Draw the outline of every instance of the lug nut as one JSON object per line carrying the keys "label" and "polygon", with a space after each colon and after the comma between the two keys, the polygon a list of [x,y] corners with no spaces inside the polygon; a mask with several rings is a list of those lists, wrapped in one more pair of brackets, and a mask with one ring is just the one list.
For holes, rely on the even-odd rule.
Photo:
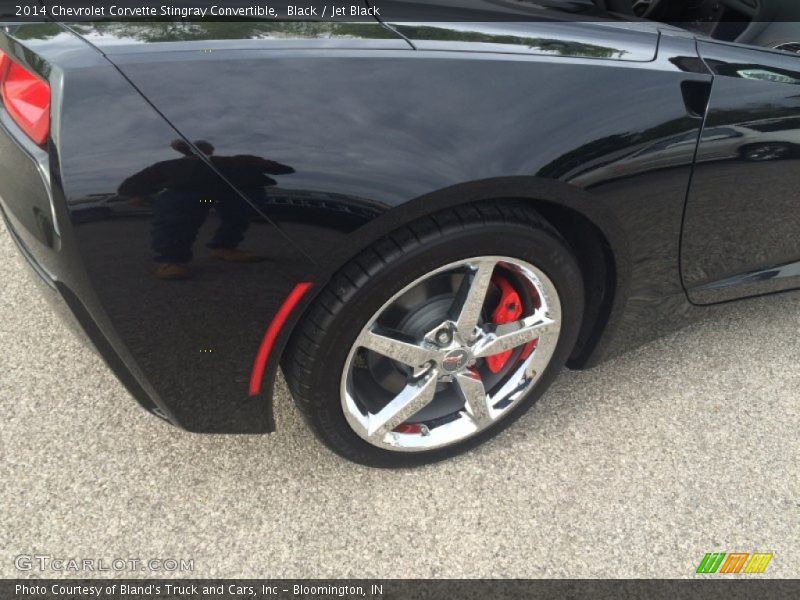
{"label": "lug nut", "polygon": [[449,344],[452,340],[451,334],[448,329],[444,329],[439,331],[436,335],[436,339],[437,343],[441,345],[445,345]]}
{"label": "lug nut", "polygon": [[417,367],[421,371],[427,371],[435,367],[435,362],[431,360]]}

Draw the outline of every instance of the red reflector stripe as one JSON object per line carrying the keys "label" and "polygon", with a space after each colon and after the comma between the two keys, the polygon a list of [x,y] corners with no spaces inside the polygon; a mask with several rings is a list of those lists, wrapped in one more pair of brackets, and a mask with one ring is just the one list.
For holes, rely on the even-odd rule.
{"label": "red reflector stripe", "polygon": [[49,132],[50,111],[50,92],[49,85],[45,81],[10,59],[7,55],[0,53],[0,91],[5,108],[16,124],[38,145],[44,145]]}
{"label": "red reflector stripe", "polygon": [[267,329],[254,362],[250,380],[249,393],[252,396],[260,394],[263,376],[270,353],[280,331],[293,310],[311,286],[311,282],[303,282],[296,285],[283,302]]}

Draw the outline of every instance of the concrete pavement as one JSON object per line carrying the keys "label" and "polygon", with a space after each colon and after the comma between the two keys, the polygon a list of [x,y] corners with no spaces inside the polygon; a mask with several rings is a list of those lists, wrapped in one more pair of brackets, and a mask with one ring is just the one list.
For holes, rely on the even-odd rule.
{"label": "concrete pavement", "polygon": [[35,553],[68,558],[194,558],[193,577],[690,577],[706,551],[774,552],[765,576],[800,577],[800,293],[730,304],[715,316],[588,372],[566,372],[542,401],[505,434],[469,454],[432,467],[396,472],[373,470],[345,462],[322,447],[305,427],[280,379],[276,399],[277,433],[266,437],[190,435],[166,424],[142,411],[96,355],[83,347],[51,313],[17,259],[7,233],[0,229],[0,526],[0,577],[18,577],[14,556]]}

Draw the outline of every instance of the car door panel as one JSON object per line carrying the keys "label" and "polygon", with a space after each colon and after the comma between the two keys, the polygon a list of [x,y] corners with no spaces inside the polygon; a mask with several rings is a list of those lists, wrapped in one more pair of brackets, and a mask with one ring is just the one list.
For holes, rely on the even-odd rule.
{"label": "car door panel", "polygon": [[785,54],[700,41],[699,50],[715,77],[687,204],[682,245],[682,274],[690,299],[695,303],[706,304],[800,287],[800,211],[797,206],[800,182],[800,60]]}

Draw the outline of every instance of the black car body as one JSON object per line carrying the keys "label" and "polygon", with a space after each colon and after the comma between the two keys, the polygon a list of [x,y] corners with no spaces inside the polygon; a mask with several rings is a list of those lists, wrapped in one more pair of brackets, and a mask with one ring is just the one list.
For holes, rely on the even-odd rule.
{"label": "black car body", "polygon": [[[80,327],[141,405],[176,425],[195,432],[260,433],[272,431],[271,389],[286,344],[304,313],[340,268],[365,248],[408,223],[445,208],[506,199],[527,202],[569,243],[581,267],[587,299],[578,338],[567,365],[582,369],[681,326],[711,304],[800,287],[800,213],[796,206],[800,128],[800,58],[778,51],[716,40],[658,23],[566,20],[545,22],[425,23],[286,23],[240,22],[14,24],[0,34],[0,51],[50,84],[50,134],[41,146],[29,139],[4,109],[0,108],[0,200],[8,230],[49,294]],[[184,177],[244,201],[250,224],[244,244],[268,260],[229,268],[196,258],[196,277],[168,284],[152,277],[150,191],[143,185],[140,203],[130,203],[123,181],[180,163],[174,140],[185,140],[198,163]],[[242,155],[284,167],[255,181],[240,165]],[[214,145],[214,159],[197,149],[201,140]]]}

